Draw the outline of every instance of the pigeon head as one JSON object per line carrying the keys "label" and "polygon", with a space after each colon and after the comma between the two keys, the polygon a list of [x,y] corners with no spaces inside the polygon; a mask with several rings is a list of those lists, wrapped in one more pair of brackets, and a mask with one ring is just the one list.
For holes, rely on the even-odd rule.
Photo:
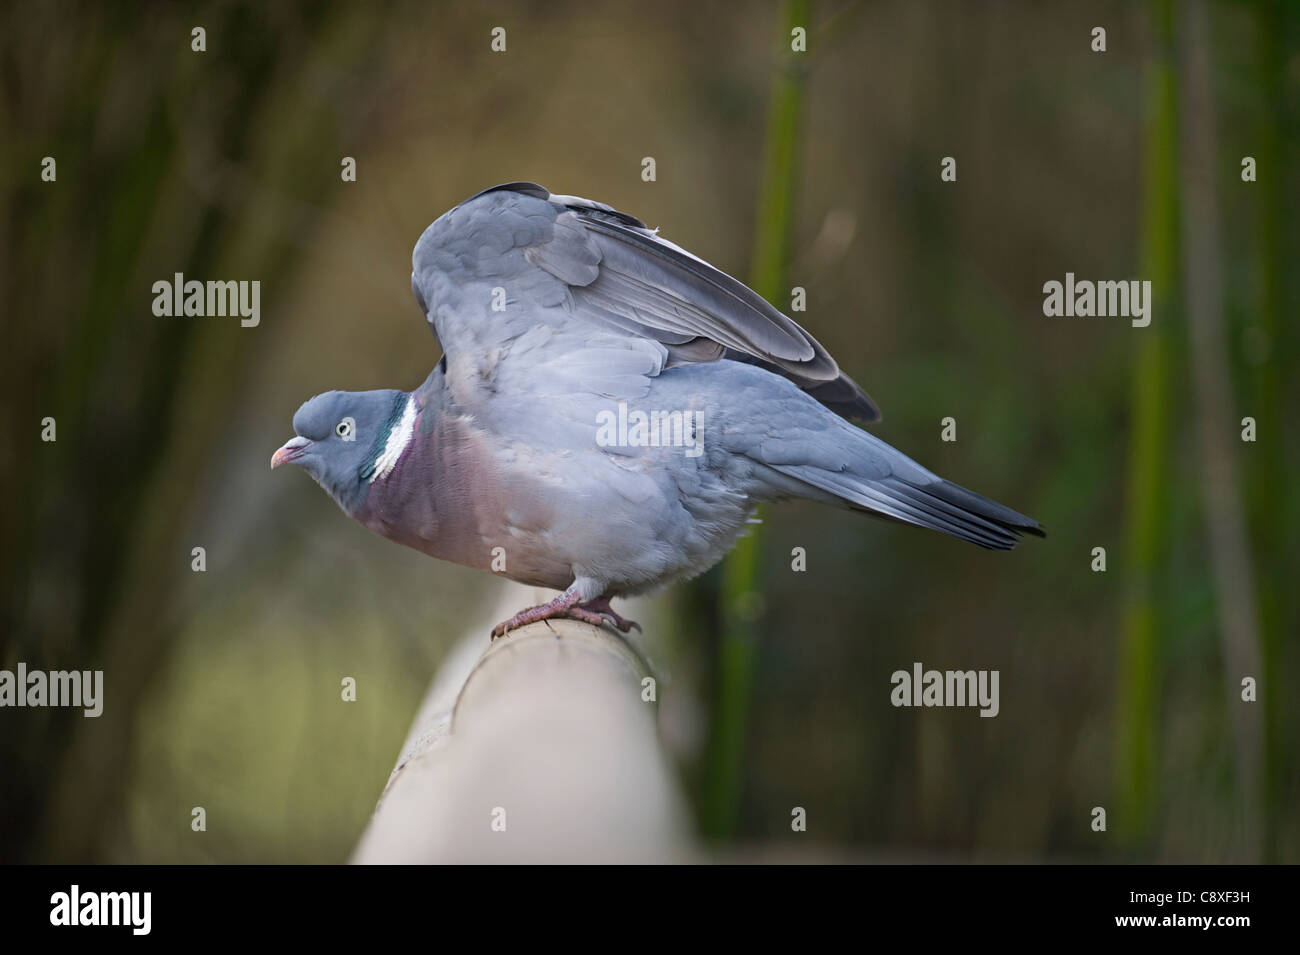
{"label": "pigeon head", "polygon": [[271,460],[271,469],[290,463],[298,465],[335,499],[345,512],[352,515],[365,500],[371,483],[391,469],[410,439],[414,421],[414,409],[408,394],[392,389],[361,392],[331,391],[312,398],[303,404],[293,416],[295,436],[276,451]]}

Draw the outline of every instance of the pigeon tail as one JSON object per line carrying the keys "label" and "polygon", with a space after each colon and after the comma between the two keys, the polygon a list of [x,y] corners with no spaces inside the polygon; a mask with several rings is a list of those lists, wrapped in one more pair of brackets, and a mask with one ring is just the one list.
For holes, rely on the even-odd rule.
{"label": "pigeon tail", "polygon": [[820,492],[808,496],[823,497],[827,493],[847,507],[895,521],[933,529],[988,549],[1011,550],[1025,533],[1043,537],[1046,533],[1035,520],[981,495],[935,475],[872,434],[837,420],[816,444],[773,442],[765,446],[768,466]]}
{"label": "pigeon tail", "polygon": [[1036,521],[988,498],[942,478],[938,478],[928,484],[916,485],[897,479],[890,479],[881,483],[893,506],[905,514],[905,521],[943,532],[987,549],[1008,550],[1014,548],[1024,533],[1045,537],[1045,531]]}
{"label": "pigeon tail", "polygon": [[987,549],[1008,550],[1014,548],[1023,533],[1046,537],[1044,529],[1033,519],[956,484],[934,476],[927,482],[915,482],[893,475],[878,479],[865,479],[846,472],[836,472],[804,467],[777,469],[832,495],[852,509],[894,521],[937,530]]}

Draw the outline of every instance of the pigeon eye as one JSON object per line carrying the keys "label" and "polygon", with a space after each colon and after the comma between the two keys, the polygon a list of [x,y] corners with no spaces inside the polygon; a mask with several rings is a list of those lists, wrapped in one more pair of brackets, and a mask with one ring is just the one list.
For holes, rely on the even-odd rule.
{"label": "pigeon eye", "polygon": [[345,418],[336,425],[335,431],[338,436],[345,439],[349,438],[352,434],[353,430],[353,422],[349,419]]}

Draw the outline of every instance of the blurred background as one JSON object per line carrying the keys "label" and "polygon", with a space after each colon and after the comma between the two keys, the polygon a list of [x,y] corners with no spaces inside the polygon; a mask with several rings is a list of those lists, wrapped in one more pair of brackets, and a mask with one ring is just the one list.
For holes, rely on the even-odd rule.
{"label": "blurred background", "polygon": [[[453,642],[487,615],[500,581],[399,548],[346,519],[303,473],[267,469],[299,403],[322,390],[418,386],[440,355],[409,293],[410,249],[428,222],[480,188],[520,178],[615,205],[788,307],[791,286],[807,289],[806,324],[884,409],[874,432],[935,471],[1039,519],[1051,535],[1006,554],[804,503],[767,510],[761,532],[726,565],[658,597],[648,641],[662,674],[661,724],[706,846],[750,859],[1300,861],[1300,686],[1296,462],[1300,127],[1300,11],[1295,3],[699,3],[678,3],[7,5],[0,15],[0,288],[5,342],[0,351],[0,668],[105,670],[104,716],[57,709],[0,709],[0,860],[91,862],[341,862],[350,856],[428,683]],[[912,665],[1001,671],[1001,713],[891,707],[890,674]],[[262,282],[261,323],[153,316],[151,284],[175,274]],[[1154,321],[1044,318],[1042,285],[1076,277],[1153,281]],[[807,26],[807,53],[790,52],[791,25]],[[809,832],[791,833],[792,806],[808,809]],[[357,679],[357,702],[340,703],[342,677]],[[1258,703],[1241,702],[1242,678],[1258,680]],[[191,807],[206,807],[207,832],[191,832]],[[940,181],[944,156],[957,159],[957,182]],[[807,572],[791,572],[792,548],[806,548]],[[1095,806],[1108,809],[1107,833],[1090,828]],[[57,419],[57,442],[41,442],[44,417]],[[341,181],[342,157],[356,158],[356,182]],[[939,440],[946,416],[957,419],[957,441]],[[40,179],[45,156],[57,159],[57,181]],[[1257,181],[1242,182],[1244,156],[1257,160]],[[206,572],[191,570],[193,547],[206,548]],[[1257,441],[1239,439],[1245,416],[1256,420]],[[206,30],[206,52],[191,50],[192,28]]]}

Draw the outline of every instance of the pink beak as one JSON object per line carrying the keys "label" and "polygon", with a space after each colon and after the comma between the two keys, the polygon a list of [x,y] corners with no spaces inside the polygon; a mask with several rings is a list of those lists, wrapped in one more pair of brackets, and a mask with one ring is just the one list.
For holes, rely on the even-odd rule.
{"label": "pink beak", "polygon": [[275,452],[271,460],[271,468],[275,469],[281,465],[292,462],[303,455],[312,443],[309,439],[300,436],[296,436],[287,442]]}

